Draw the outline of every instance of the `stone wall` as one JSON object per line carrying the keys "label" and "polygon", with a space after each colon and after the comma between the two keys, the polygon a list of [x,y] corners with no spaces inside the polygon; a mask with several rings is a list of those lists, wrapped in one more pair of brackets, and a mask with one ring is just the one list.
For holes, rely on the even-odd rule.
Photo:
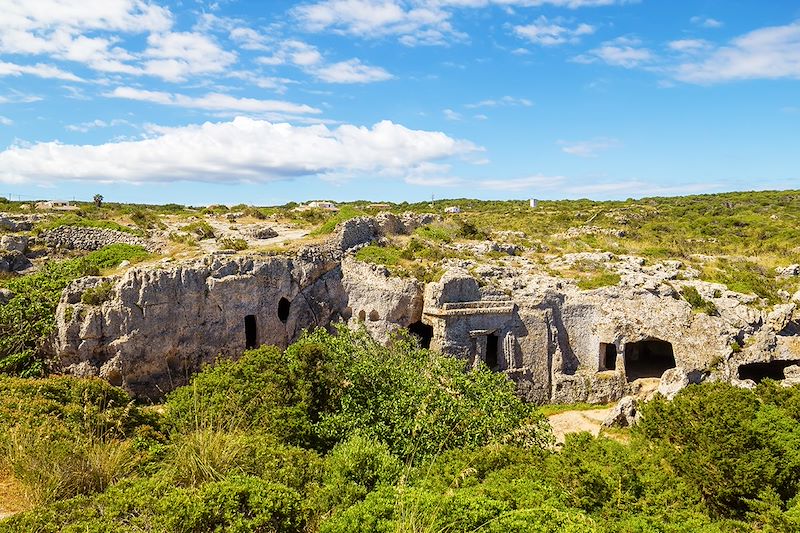
{"label": "stone wall", "polygon": [[129,244],[149,249],[153,246],[147,240],[128,233],[109,229],[69,226],[61,226],[42,233],[40,239],[49,247],[56,248],[93,251],[112,244]]}

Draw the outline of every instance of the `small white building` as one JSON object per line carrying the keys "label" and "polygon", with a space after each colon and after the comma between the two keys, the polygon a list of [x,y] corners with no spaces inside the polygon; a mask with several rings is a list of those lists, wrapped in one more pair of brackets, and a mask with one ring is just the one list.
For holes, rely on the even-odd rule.
{"label": "small white building", "polygon": [[445,213],[452,214],[456,214],[461,213],[461,208],[457,206],[451,206],[444,209]]}
{"label": "small white building", "polygon": [[538,200],[536,199],[530,199],[529,202],[530,207],[533,208],[537,208],[538,206]]}
{"label": "small white building", "polygon": [[304,211],[312,209],[317,209],[335,212],[340,211],[336,204],[330,201],[312,201],[307,204],[299,206],[293,209],[296,211]]}
{"label": "small white building", "polygon": [[76,206],[72,206],[69,201],[57,200],[52,200],[50,201],[37,202],[35,205],[36,209],[43,210],[52,210],[71,211],[75,211],[81,209]]}

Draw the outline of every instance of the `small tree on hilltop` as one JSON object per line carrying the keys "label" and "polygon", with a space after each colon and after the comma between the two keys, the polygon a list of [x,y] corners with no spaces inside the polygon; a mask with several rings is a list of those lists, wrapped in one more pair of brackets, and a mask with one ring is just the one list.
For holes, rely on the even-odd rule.
{"label": "small tree on hilltop", "polygon": [[102,201],[103,203],[104,197],[100,194],[95,194],[93,198],[93,200],[95,204],[98,208],[102,206]]}

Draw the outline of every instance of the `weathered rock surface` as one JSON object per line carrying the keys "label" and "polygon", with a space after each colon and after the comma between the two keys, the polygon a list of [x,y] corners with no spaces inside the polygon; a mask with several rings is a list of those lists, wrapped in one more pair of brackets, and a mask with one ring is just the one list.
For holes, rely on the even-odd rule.
{"label": "weathered rock surface", "polygon": [[632,396],[625,396],[617,403],[603,423],[603,427],[630,427],[634,425],[638,419],[638,415],[636,403],[636,399]]}
{"label": "weathered rock surface", "polygon": [[25,235],[3,235],[0,239],[0,252],[15,252],[24,253],[28,246],[29,238]]}
{"label": "weathered rock surface", "polygon": [[147,240],[128,233],[109,229],[68,226],[61,226],[42,233],[41,238],[46,245],[53,248],[59,248],[92,251],[113,244],[126,244],[140,246],[150,250],[153,246]]}
{"label": "weathered rock surface", "polygon": [[[609,254],[571,254],[552,261],[551,268],[568,268],[591,261],[620,274],[619,285],[581,291],[573,281],[534,272],[521,257],[508,258],[488,266],[459,259],[451,261],[440,281],[427,284],[391,276],[385,268],[357,262],[348,254],[390,232],[406,231],[416,223],[392,216],[359,218],[342,223],[327,243],[301,249],[296,256],[246,257],[217,254],[195,262],[135,267],[112,282],[111,299],[95,307],[80,303],[81,292],[103,281],[97,277],[78,280],[66,289],[57,312],[58,328],[53,350],[67,372],[102,376],[140,396],[157,396],[186,381],[188,375],[219,356],[237,357],[250,341],[285,346],[308,327],[328,327],[337,320],[365,328],[376,338],[386,342],[394,330],[411,326],[431,348],[464,360],[469,365],[484,364],[509,376],[517,384],[519,394],[531,402],[614,402],[628,395],[660,392],[669,398],[690,384],[706,380],[721,380],[748,386],[768,375],[792,381],[799,373],[792,366],[800,363],[800,316],[796,303],[781,304],[768,311],[752,306],[757,297],[730,292],[724,286],[698,281],[695,273],[676,260],[648,266],[639,258]],[[680,294],[689,285],[717,307],[715,317],[694,311]],[[248,331],[247,322],[255,324],[255,331]],[[481,284],[470,272],[479,272]]]}

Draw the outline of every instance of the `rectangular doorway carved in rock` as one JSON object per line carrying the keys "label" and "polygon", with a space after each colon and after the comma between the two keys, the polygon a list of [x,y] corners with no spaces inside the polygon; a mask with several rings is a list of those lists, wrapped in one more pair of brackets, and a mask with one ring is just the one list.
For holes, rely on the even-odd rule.
{"label": "rectangular doorway carved in rock", "polygon": [[498,353],[499,337],[495,334],[491,334],[486,337],[486,350],[485,363],[488,368],[492,370],[498,370]]}
{"label": "rectangular doorway carved in rock", "polygon": [[617,349],[615,343],[600,343],[599,358],[600,356],[599,367],[599,371],[616,370]]}
{"label": "rectangular doorway carved in rock", "polygon": [[245,325],[245,329],[246,349],[251,349],[256,348],[257,344],[257,326],[256,319],[255,315],[246,315],[244,321]]}

